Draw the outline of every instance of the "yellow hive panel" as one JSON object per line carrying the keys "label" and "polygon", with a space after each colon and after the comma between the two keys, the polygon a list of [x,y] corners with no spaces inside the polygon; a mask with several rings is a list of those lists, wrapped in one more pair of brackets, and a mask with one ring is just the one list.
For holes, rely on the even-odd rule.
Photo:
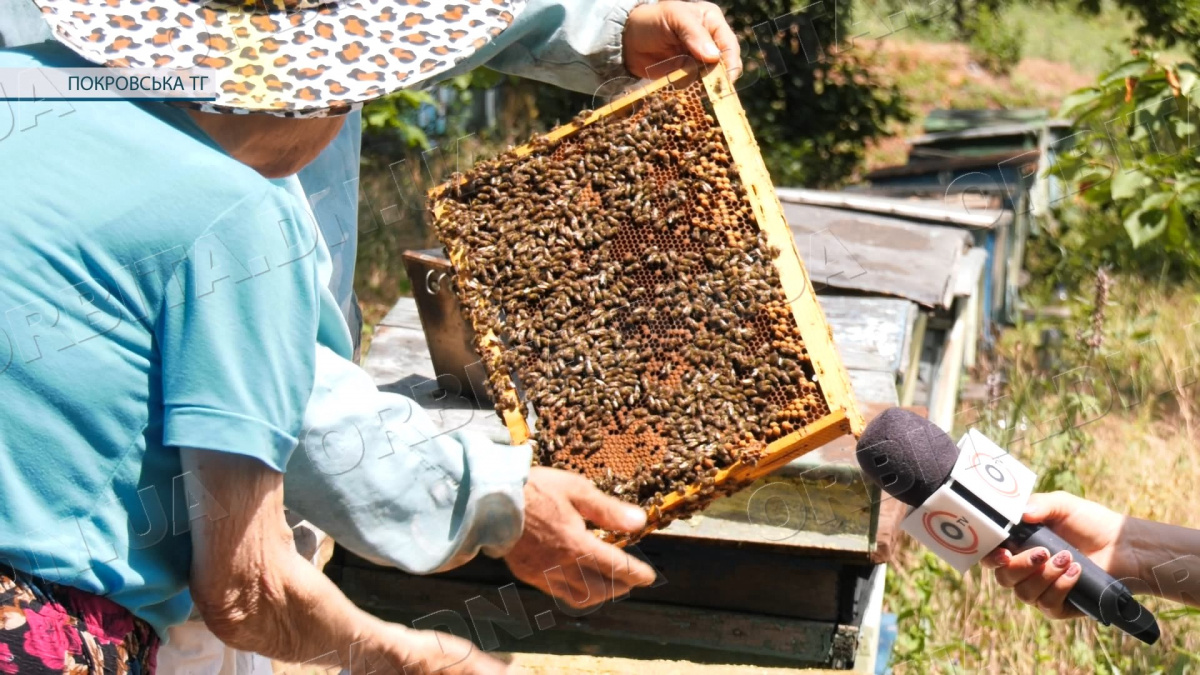
{"label": "yellow hive panel", "polygon": [[[484,161],[431,192],[436,231],[455,265],[459,298],[475,330],[489,376],[489,387],[515,444],[534,439],[537,463],[583,473],[603,490],[650,509],[650,531],[748,483],[784,463],[839,436],[860,433],[862,426],[845,374],[738,100],[722,68],[716,67],[690,83],[683,70],[495,159]],[[645,534],[606,537],[619,543],[634,540]]]}

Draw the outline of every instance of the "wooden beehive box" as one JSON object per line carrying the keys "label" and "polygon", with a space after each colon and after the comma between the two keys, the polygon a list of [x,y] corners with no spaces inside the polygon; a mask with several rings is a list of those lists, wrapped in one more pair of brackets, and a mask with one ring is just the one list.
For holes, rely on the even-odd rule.
{"label": "wooden beehive box", "polygon": [[515,444],[536,440],[535,462],[582,472],[608,491],[649,509],[648,529],[631,537],[601,533],[617,543],[632,541],[838,437],[861,434],[863,424],[849,382],[736,93],[721,66],[694,77],[680,70],[447,182],[429,192],[436,230],[456,268],[456,292],[474,328],[495,403]]}

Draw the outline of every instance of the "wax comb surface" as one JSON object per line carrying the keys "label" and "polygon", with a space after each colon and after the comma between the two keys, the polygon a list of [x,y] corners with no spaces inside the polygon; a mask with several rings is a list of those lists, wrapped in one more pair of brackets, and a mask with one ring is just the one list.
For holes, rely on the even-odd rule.
{"label": "wax comb surface", "polygon": [[536,441],[536,462],[585,474],[603,490],[651,510],[650,530],[697,510],[784,463],[843,434],[859,434],[862,426],[847,379],[739,103],[723,71],[718,67],[684,88],[681,71],[497,158],[484,161],[431,192],[436,231],[456,267],[456,291],[475,330],[492,396],[515,442]]}

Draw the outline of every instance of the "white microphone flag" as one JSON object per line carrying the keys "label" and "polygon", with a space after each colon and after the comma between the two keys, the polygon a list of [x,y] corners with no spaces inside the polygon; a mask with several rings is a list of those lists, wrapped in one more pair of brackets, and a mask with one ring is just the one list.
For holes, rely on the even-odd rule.
{"label": "white microphone flag", "polygon": [[[920,506],[911,509],[900,527],[948,563],[960,573],[964,573],[1007,539],[1010,527],[1020,521],[1036,480],[1034,473],[973,428],[958,443],[960,454],[948,481]],[[995,510],[1009,522],[1002,524],[994,521],[952,488],[955,483]]]}
{"label": "white microphone flag", "polygon": [[913,509],[901,524],[902,529],[944,560],[960,573],[964,573],[1007,538],[1007,527],[1000,527],[953,490],[948,481],[922,505]]}
{"label": "white microphone flag", "polygon": [[951,477],[956,482],[967,488],[970,492],[1004,516],[1011,523],[1019,523],[1036,482],[1036,474],[981,433],[971,428],[958,442],[960,453]]}

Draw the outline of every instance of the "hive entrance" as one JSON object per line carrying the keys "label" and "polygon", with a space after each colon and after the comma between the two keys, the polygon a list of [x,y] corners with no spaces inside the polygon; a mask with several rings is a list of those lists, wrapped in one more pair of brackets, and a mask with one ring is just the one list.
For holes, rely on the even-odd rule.
{"label": "hive entrance", "polygon": [[[831,414],[829,404],[817,383],[806,345],[773,261],[780,254],[760,229],[740,173],[700,82],[683,89],[662,88],[630,110],[584,124],[586,113],[572,123],[579,128],[560,139],[537,139],[528,147],[482,162],[435,194],[435,226],[457,267],[459,296],[475,327],[497,409],[524,416],[532,406],[538,463],[583,473],[609,493],[651,509],[669,503],[674,518],[741,484],[720,479],[734,466],[754,466],[772,444]],[[513,379],[520,382],[525,400],[515,399]]]}

